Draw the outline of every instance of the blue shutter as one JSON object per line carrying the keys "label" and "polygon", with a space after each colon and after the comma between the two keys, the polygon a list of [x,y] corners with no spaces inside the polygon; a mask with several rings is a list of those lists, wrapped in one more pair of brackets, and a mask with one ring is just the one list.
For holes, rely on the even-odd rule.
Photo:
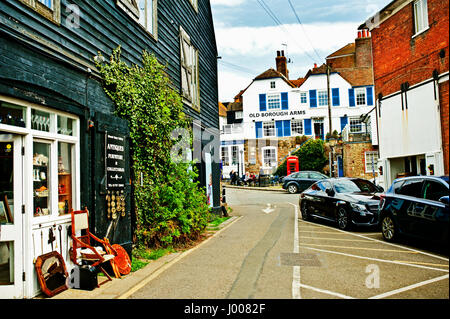
{"label": "blue shutter", "polygon": [[372,106],[373,104],[373,89],[372,87],[368,87],[366,88],[367,96],[367,105]]}
{"label": "blue shutter", "polygon": [[316,90],[311,90],[309,91],[310,101],[310,107],[317,107],[317,94]]}
{"label": "blue shutter", "polygon": [[350,88],[349,91],[349,106],[354,107],[355,105],[355,93],[353,88]]}
{"label": "blue shutter", "polygon": [[339,106],[340,104],[339,88],[333,88],[332,91],[332,100],[333,106]]}
{"label": "blue shutter", "polygon": [[285,120],[283,121],[284,131],[284,136],[286,137],[291,136],[291,125],[290,120]]}
{"label": "blue shutter", "polygon": [[266,111],[267,110],[266,105],[266,94],[261,94],[259,95],[260,109],[261,113],[262,111]]}
{"label": "blue shutter", "polygon": [[283,137],[283,121],[279,120],[281,121],[276,121],[275,124],[277,135],[277,137]]}
{"label": "blue shutter", "polygon": [[281,93],[281,106],[282,110],[288,110],[289,107],[288,102],[288,93],[284,92],[285,93]]}
{"label": "blue shutter", "polygon": [[311,119],[305,119],[304,122],[304,129],[305,135],[312,135],[312,123]]}
{"label": "blue shutter", "polygon": [[256,138],[261,138],[262,136],[262,122],[255,122],[256,136]]}
{"label": "blue shutter", "polygon": [[342,117],[340,119],[341,128],[341,132],[348,123],[348,117],[346,116]]}

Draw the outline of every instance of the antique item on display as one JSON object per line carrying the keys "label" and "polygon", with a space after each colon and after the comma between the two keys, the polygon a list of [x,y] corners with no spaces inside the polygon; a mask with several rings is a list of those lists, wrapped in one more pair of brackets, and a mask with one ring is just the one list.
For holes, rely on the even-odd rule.
{"label": "antique item on display", "polygon": [[[12,202],[10,207],[9,199],[8,201],[8,196],[5,194],[3,197],[3,202],[6,214],[6,215],[8,222],[9,223],[13,224],[14,223],[12,211]],[[0,198],[0,202],[1,204],[1,200]]]}
{"label": "antique item on display", "polygon": [[[102,283],[102,284],[113,279],[109,275],[104,269],[103,264],[113,259],[117,254],[113,250],[111,254],[103,254],[103,247],[105,247],[106,243],[105,241],[98,238],[89,231],[89,226],[88,211],[86,207],[84,210],[71,212],[71,217],[72,223],[71,228],[72,248],[71,259],[74,264],[79,265],[82,263],[86,263],[104,273],[108,280]],[[77,236],[77,232],[84,232],[84,235]],[[95,246],[90,244],[92,243],[100,244],[102,246]]]}
{"label": "antique item on display", "polygon": [[88,265],[84,265],[82,266],[77,266],[72,269],[69,277],[70,287],[75,289],[86,290],[91,291],[99,286],[98,281],[98,273],[96,268]]}
{"label": "antique item on display", "polygon": [[55,251],[40,256],[36,258],[35,268],[37,273],[40,286],[42,290],[48,297],[52,297],[68,289],[67,283],[68,274],[64,260],[60,254]]}
{"label": "antique item on display", "polygon": [[59,233],[60,247],[60,253],[62,256],[62,225],[59,225],[58,228]]}
{"label": "antique item on display", "polygon": [[51,248],[53,252],[53,243],[56,239],[56,237],[54,235],[52,227],[50,227],[49,230],[48,244],[51,244]]}
{"label": "antique item on display", "polygon": [[113,244],[112,246],[115,250],[117,253],[117,255],[114,260],[119,270],[120,274],[125,275],[129,274],[131,271],[131,260],[128,254],[125,249],[121,246],[117,244]]}

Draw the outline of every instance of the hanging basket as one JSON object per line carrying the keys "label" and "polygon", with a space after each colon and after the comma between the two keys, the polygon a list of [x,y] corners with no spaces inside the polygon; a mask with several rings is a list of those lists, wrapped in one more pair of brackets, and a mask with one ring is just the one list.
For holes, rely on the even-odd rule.
{"label": "hanging basket", "polygon": [[131,261],[129,256],[125,249],[121,246],[117,244],[113,244],[112,247],[116,250],[117,254],[117,256],[113,259],[116,264],[119,270],[120,274],[125,275],[129,274],[131,271]]}

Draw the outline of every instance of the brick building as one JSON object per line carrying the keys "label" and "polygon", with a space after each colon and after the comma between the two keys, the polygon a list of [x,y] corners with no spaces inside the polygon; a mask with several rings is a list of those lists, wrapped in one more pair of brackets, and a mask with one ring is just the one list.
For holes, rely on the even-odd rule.
{"label": "brick building", "polygon": [[449,131],[448,120],[449,101],[448,96],[449,80],[449,2],[442,0],[394,0],[359,27],[359,29],[371,31],[372,37],[373,64],[379,135],[380,163],[384,175],[382,180],[387,187],[396,177],[406,175],[438,175],[449,174]]}

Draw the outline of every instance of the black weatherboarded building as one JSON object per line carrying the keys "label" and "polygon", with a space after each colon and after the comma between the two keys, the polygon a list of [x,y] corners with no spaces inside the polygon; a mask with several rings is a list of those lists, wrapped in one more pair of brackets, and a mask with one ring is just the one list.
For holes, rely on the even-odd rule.
{"label": "black weatherboarded building", "polygon": [[[100,53],[107,58],[120,45],[123,59],[129,64],[140,64],[142,52],[146,50],[154,53],[158,60],[167,67],[167,72],[175,87],[183,97],[186,114],[193,120],[196,137],[195,145],[207,146],[206,154],[199,165],[201,184],[207,186],[212,179],[212,199],[211,206],[213,211],[220,211],[219,164],[214,161],[219,143],[218,128],[217,49],[209,0],[1,0],[0,5],[0,252],[0,298],[30,298],[40,292],[34,269],[33,259],[54,249],[60,251],[68,265],[70,210],[88,207],[90,214],[89,228],[102,239],[111,223],[111,217],[107,212],[106,195],[113,190],[122,201],[117,204],[125,208],[118,216],[117,227],[112,230],[112,241],[122,245],[130,254],[135,220],[133,209],[130,167],[129,133],[126,121],[114,116],[114,106],[103,90],[100,77],[94,62]],[[118,144],[116,158],[124,158],[123,162],[116,163],[119,174],[114,177],[124,180],[112,187],[106,173],[106,156],[108,143]],[[55,243],[47,240],[52,228],[56,237]],[[1,218],[2,207],[7,206],[10,213]]]}

